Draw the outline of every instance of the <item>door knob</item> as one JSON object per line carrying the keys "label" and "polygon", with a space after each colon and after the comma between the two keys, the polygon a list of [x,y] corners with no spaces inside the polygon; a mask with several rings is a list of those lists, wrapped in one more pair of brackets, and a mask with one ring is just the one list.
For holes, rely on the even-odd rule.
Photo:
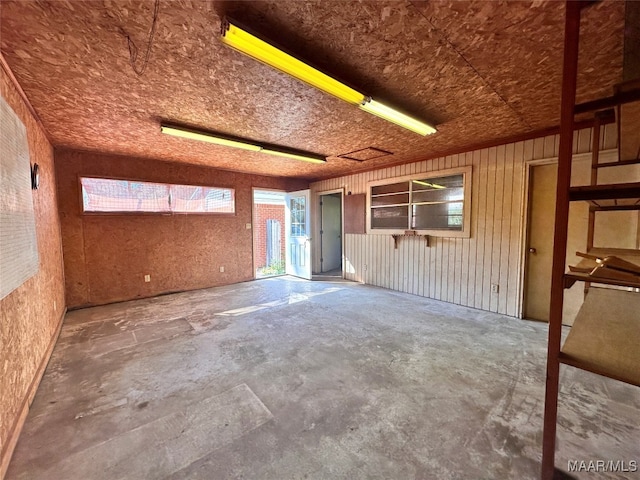
{"label": "door knob", "polygon": [[536,248],[530,247],[528,251],[530,252],[528,253],[534,254],[538,253],[537,252]]}

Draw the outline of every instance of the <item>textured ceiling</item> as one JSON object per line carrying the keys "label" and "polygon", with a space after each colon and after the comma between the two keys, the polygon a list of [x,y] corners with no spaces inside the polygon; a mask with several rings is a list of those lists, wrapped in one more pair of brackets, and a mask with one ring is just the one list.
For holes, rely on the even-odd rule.
{"label": "textured ceiling", "polygon": [[[440,153],[558,125],[563,45],[564,3],[556,1],[519,2],[407,1],[259,1],[237,2],[159,0],[153,38],[146,56],[156,5],[155,0],[53,1],[3,0],[0,6],[0,50],[36,111],[55,146],[199,164],[245,172],[312,179],[325,178],[389,164],[436,156]],[[425,138],[372,116],[223,46],[219,39],[220,21],[226,14],[298,56],[376,98],[437,125],[438,132]],[[608,1],[593,5],[583,12],[579,66],[578,102],[611,95],[612,85],[622,80],[624,2]],[[161,135],[159,121],[167,121],[327,155],[328,164],[316,165]],[[371,147],[394,153],[364,161],[351,160],[337,156]]]}

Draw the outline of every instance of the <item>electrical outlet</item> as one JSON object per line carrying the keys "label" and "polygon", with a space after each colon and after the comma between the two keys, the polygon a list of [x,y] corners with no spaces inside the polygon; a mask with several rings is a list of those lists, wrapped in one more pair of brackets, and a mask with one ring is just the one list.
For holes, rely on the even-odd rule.
{"label": "electrical outlet", "polygon": [[149,283],[151,281],[150,279],[150,275],[148,274],[147,273],[144,277],[144,279],[145,283]]}
{"label": "electrical outlet", "polygon": [[252,224],[250,223],[246,223],[245,226],[246,229],[249,230],[252,228]]}
{"label": "electrical outlet", "polygon": [[364,271],[367,271],[368,266],[365,264],[364,267]]}
{"label": "electrical outlet", "polygon": [[491,292],[494,293],[499,293],[499,285],[497,284],[491,284]]}
{"label": "electrical outlet", "polygon": [[219,273],[223,273],[225,272],[225,268],[224,266],[220,266],[219,271],[221,272]]}

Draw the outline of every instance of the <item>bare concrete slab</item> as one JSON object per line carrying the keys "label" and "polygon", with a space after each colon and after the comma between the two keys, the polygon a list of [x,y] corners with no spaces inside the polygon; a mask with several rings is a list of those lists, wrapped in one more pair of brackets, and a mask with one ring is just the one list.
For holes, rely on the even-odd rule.
{"label": "bare concrete slab", "polygon": [[[534,323],[349,282],[333,283],[279,277],[242,284],[70,312],[32,408],[8,472],[7,479],[103,479],[124,478],[217,479],[236,478],[269,479],[408,479],[536,479],[539,475],[546,352],[546,324]],[[569,367],[562,367],[557,466],[566,469],[569,461],[609,460],[640,463],[640,389]],[[581,472],[574,478],[638,478],[638,472]]]}
{"label": "bare concrete slab", "polygon": [[[133,478],[161,478],[188,466],[197,460],[246,434],[271,419],[272,415],[245,383],[218,395],[199,401],[197,405],[185,405],[184,410],[169,414],[108,439],[104,442],[79,451],[63,459],[46,470],[37,472],[37,476],[43,478]],[[95,409],[88,414],[100,414],[104,409]],[[154,461],[150,463],[149,452],[156,452],[152,457]],[[112,407],[118,407],[126,403],[115,403]],[[33,479],[34,470],[28,476]]]}

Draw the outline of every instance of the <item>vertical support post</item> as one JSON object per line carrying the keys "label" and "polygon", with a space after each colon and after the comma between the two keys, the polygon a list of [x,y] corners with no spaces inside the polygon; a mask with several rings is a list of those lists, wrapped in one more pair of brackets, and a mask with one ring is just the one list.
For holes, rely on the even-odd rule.
{"label": "vertical support post", "polygon": [[580,14],[582,2],[566,1],[565,33],[559,147],[558,173],[554,238],[548,343],[547,366],[541,475],[543,480],[553,480],[555,463],[556,430],[559,383],[559,358],[560,354],[565,270],[569,211],[569,195],[573,141],[574,112],[577,76],[579,46]]}

